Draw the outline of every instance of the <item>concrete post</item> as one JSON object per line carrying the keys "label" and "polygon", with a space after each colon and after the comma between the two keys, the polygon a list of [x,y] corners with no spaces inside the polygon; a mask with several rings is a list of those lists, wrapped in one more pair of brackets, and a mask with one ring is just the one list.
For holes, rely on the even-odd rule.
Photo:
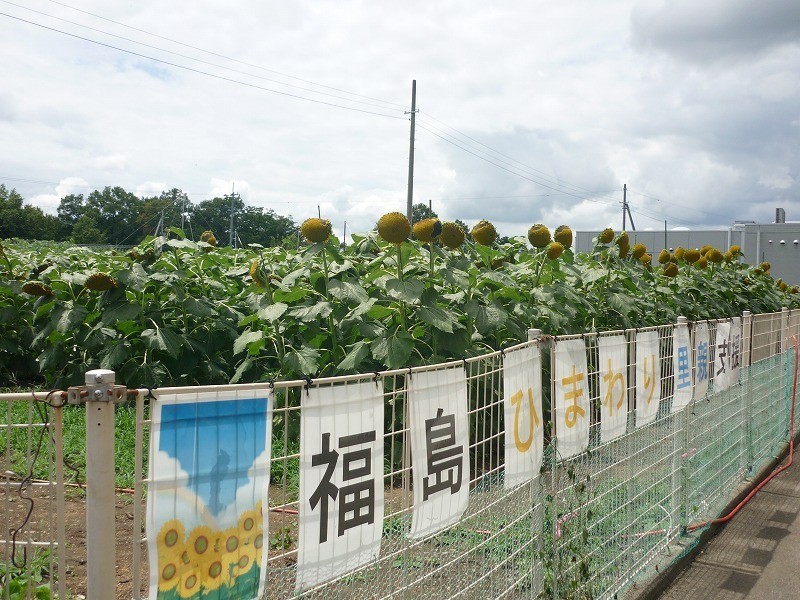
{"label": "concrete post", "polygon": [[115,598],[116,563],[115,556],[115,472],[114,441],[115,425],[114,421],[115,407],[113,391],[116,374],[111,370],[98,369],[86,372],[85,381],[88,394],[86,401],[86,435],[87,525],[87,596],[92,599]]}

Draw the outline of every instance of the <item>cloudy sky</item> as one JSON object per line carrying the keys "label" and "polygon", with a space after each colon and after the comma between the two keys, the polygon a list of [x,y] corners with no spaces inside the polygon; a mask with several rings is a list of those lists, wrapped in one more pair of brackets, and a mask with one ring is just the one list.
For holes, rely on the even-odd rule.
{"label": "cloudy sky", "polygon": [[622,187],[626,183],[636,228],[691,227],[727,227],[735,218],[772,222],[775,207],[785,207],[788,220],[800,219],[800,3],[786,0],[594,0],[477,2],[472,0],[292,2],[265,1],[109,2],[98,0],[0,0],[0,50],[4,58],[0,94],[0,183],[16,188],[27,200],[53,213],[61,196],[116,184],[144,196],[179,187],[195,202],[236,189],[248,204],[267,207],[300,221],[321,211],[337,230],[366,231],[387,210],[406,211],[411,81],[417,79],[417,117],[414,201],[431,202],[441,217],[473,223],[490,218],[506,236],[523,233],[535,221],[587,230],[621,225]]}

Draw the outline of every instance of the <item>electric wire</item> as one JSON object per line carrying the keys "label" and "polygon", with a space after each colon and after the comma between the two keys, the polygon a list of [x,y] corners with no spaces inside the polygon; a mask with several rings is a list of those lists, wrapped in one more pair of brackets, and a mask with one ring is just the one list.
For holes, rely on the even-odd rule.
{"label": "electric wire", "polygon": [[231,68],[226,66],[196,58],[189,55],[176,52],[105,31],[100,29],[85,25],[17,4],[8,0],[0,0],[3,3],[72,25],[115,38],[189,60],[235,73],[278,84],[338,99],[376,107],[386,110],[385,106],[370,101],[350,99],[339,95],[319,91],[306,87],[280,81],[276,79],[250,73],[246,71]]}
{"label": "electric wire", "polygon": [[404,117],[342,105],[278,90],[216,74],[147,55],[68,32],[0,11],[0,16],[2,16],[70,37],[129,54],[155,62],[194,73],[211,77],[220,80],[259,90],[323,105],[393,119],[405,120]]}
{"label": "electric wire", "polygon": [[182,42],[178,40],[164,36],[111,19],[95,13],[89,12],[56,0],[48,0],[49,2],[102,20],[110,23],[185,47],[194,50],[213,56],[227,60],[250,67],[255,68],[278,75],[320,87],[398,107],[405,109],[406,105],[393,102],[360,94],[339,88],[322,84],[267,68],[262,66],[237,59],[196,46]]}

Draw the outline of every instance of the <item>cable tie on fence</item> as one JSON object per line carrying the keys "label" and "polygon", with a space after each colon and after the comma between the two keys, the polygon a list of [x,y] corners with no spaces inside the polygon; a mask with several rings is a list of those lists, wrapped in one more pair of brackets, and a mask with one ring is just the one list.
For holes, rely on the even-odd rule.
{"label": "cable tie on fence", "polygon": [[374,371],[373,374],[373,379],[376,384],[378,384],[380,380],[381,374],[379,371]]}
{"label": "cable tie on fence", "polygon": [[412,367],[409,367],[408,370],[408,378],[411,379],[413,372],[413,371]]}
{"label": "cable tie on fence", "polygon": [[275,380],[273,379],[269,379],[268,381],[269,387],[271,390],[275,388]]}
{"label": "cable tie on fence", "polygon": [[502,358],[505,358],[506,354],[505,349],[501,347],[499,350],[500,354]]}
{"label": "cable tie on fence", "polygon": [[307,393],[308,396],[310,392],[310,387],[313,383],[313,379],[309,376],[307,376],[304,378],[306,382],[305,388]]}
{"label": "cable tie on fence", "polygon": [[462,363],[465,370],[468,370],[467,362],[467,358],[462,358]]}
{"label": "cable tie on fence", "polygon": [[153,389],[157,389],[157,386],[152,386],[154,387],[147,386],[147,394],[145,395],[145,399],[149,399],[156,400],[156,398],[153,393]]}

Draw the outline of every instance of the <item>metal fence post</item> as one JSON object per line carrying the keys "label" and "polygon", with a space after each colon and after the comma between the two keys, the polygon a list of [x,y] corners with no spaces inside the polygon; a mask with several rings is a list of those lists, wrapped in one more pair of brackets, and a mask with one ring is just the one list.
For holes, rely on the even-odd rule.
{"label": "metal fence post", "polygon": [[115,405],[113,399],[115,373],[109,370],[100,369],[88,371],[84,377],[88,395],[86,401],[86,470],[87,492],[87,583],[88,599],[115,598],[115,557],[115,494],[114,423]]}
{"label": "metal fence post", "polygon": [[[684,469],[684,460],[688,447],[685,434],[686,432],[685,423],[688,410],[688,404],[675,414],[672,421],[673,439],[672,476],[672,496],[673,510],[677,512],[682,529],[685,524],[686,516],[685,488],[683,475]],[[676,327],[684,327],[688,332],[688,319],[683,316],[678,316]],[[673,387],[673,403],[677,387],[677,373],[673,371],[674,382]],[[673,361],[677,350],[673,341]],[[689,354],[691,366],[691,356],[692,350],[690,345]]]}
{"label": "metal fence post", "polygon": [[743,432],[743,442],[745,446],[746,470],[746,477],[752,474],[753,464],[752,439],[752,383],[751,376],[753,320],[752,313],[747,310],[743,312],[742,338],[741,343],[742,365],[745,371],[745,375],[746,381],[742,382],[745,390],[745,422]]}

